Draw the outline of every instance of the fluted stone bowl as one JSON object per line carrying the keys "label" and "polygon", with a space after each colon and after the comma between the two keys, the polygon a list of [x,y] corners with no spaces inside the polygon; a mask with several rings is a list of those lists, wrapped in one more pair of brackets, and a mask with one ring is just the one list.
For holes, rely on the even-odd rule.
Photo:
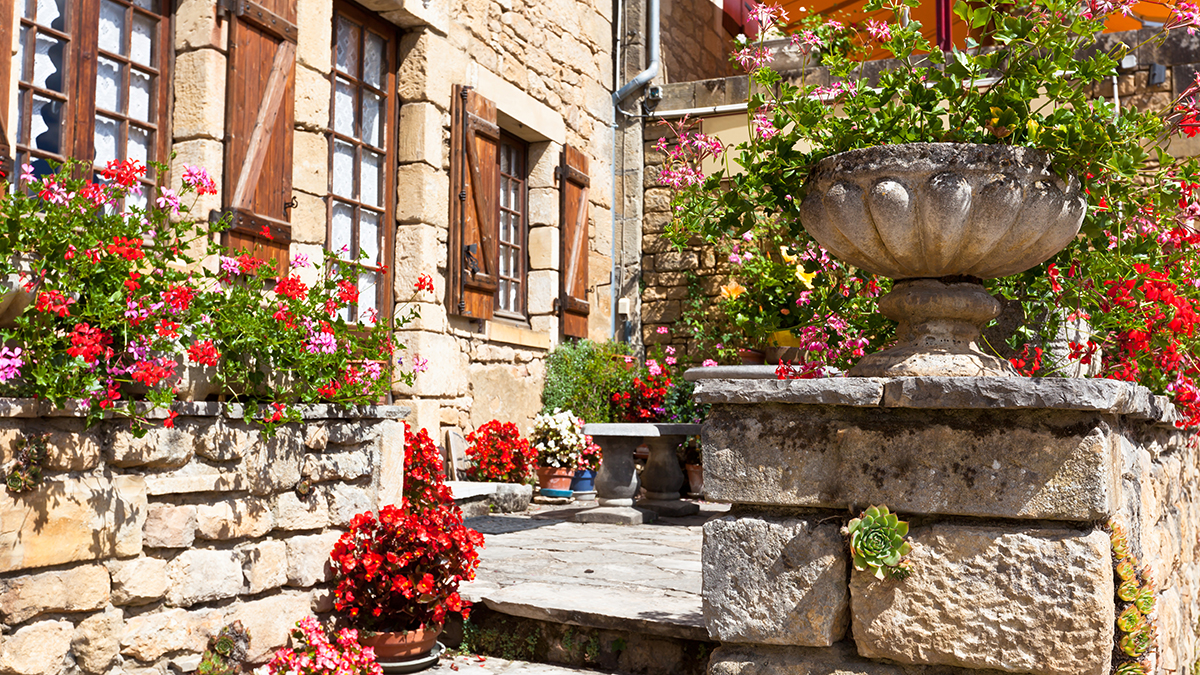
{"label": "fluted stone bowl", "polygon": [[1010,146],[943,143],[917,143],[883,146],[847,151],[820,161],[810,176],[801,209],[801,222],[816,241],[841,260],[875,274],[896,279],[966,276],[988,279],[1022,272],[1056,255],[1078,233],[1086,210],[1086,200],[1075,177],[1064,180],[1051,170],[1049,155],[1036,149]]}

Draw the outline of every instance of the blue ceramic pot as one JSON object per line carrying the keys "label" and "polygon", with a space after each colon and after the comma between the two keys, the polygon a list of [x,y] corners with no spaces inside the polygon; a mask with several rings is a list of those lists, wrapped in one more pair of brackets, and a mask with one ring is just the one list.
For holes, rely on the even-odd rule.
{"label": "blue ceramic pot", "polygon": [[595,490],[594,482],[595,476],[595,471],[591,470],[577,470],[574,474],[571,486],[573,492],[590,492]]}

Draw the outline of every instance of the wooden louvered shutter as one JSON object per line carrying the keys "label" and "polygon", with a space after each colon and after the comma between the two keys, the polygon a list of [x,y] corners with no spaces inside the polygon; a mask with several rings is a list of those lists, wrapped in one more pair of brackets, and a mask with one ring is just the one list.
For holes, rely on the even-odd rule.
{"label": "wooden louvered shutter", "polygon": [[451,172],[451,214],[448,301],[450,312],[477,319],[492,318],[498,284],[497,270],[498,256],[499,185],[500,177],[498,158],[500,132],[495,104],[467,87],[455,84],[452,109]]}
{"label": "wooden louvered shutter", "polygon": [[588,334],[588,317],[590,309],[587,298],[589,277],[588,266],[589,235],[588,228],[588,196],[590,181],[588,174],[589,160],[583,152],[571,146],[565,146],[557,173],[560,180],[560,208],[562,263],[559,304],[563,336],[585,338]]}
{"label": "wooden louvered shutter", "polygon": [[[287,273],[291,230],[289,212],[292,195],[292,166],[295,62],[297,31],[296,0],[230,0],[231,11],[226,108],[225,181],[225,203],[234,220],[226,244],[231,249],[258,249],[258,257],[275,261],[281,274]],[[271,236],[264,236],[264,226]]]}

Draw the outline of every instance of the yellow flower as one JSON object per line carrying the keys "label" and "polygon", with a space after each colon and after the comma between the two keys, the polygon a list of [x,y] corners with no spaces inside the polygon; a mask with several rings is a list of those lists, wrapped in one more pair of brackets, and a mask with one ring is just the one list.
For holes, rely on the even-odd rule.
{"label": "yellow flower", "polygon": [[796,256],[791,254],[788,247],[784,246],[780,248],[781,257],[786,264],[796,264],[798,260]]}
{"label": "yellow flower", "polygon": [[797,279],[808,289],[812,290],[814,287],[812,281],[817,276],[818,272],[809,273],[805,272],[803,266],[797,265],[795,272]]}
{"label": "yellow flower", "polygon": [[747,289],[734,280],[727,284],[722,286],[720,290],[722,298],[729,300],[735,299],[742,294],[746,292]]}

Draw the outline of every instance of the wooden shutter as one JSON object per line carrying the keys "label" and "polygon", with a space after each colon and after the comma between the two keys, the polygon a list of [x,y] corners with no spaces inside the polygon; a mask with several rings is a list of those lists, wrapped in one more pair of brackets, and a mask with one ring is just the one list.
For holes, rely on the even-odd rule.
{"label": "wooden shutter", "polygon": [[590,183],[588,173],[589,159],[583,152],[569,145],[564,148],[557,174],[560,180],[561,259],[562,263],[559,304],[563,336],[585,338],[588,334],[588,317],[590,309],[587,299],[589,278],[588,265],[589,234],[588,229],[588,195]]}
{"label": "wooden shutter", "polygon": [[451,214],[448,298],[449,312],[477,319],[492,318],[498,284],[497,269],[498,264],[499,174],[498,152],[500,132],[495,104],[467,87],[455,84],[452,107],[451,170]]}
{"label": "wooden shutter", "polygon": [[225,243],[230,249],[258,249],[258,256],[276,262],[281,275],[287,273],[291,230],[289,212],[292,196],[292,162],[294,111],[294,72],[297,32],[296,0],[225,0],[231,11],[226,107],[225,178],[225,203],[234,221]]}
{"label": "wooden shutter", "polygon": [[[9,144],[7,132],[10,127],[8,118],[10,89],[16,89],[15,83],[11,82],[13,70],[11,56],[0,60],[0,173],[4,174],[1,178],[11,178],[13,168],[12,152]],[[7,50],[12,44],[12,31],[14,19],[14,5],[13,0],[0,0],[0,45],[4,45]]]}

